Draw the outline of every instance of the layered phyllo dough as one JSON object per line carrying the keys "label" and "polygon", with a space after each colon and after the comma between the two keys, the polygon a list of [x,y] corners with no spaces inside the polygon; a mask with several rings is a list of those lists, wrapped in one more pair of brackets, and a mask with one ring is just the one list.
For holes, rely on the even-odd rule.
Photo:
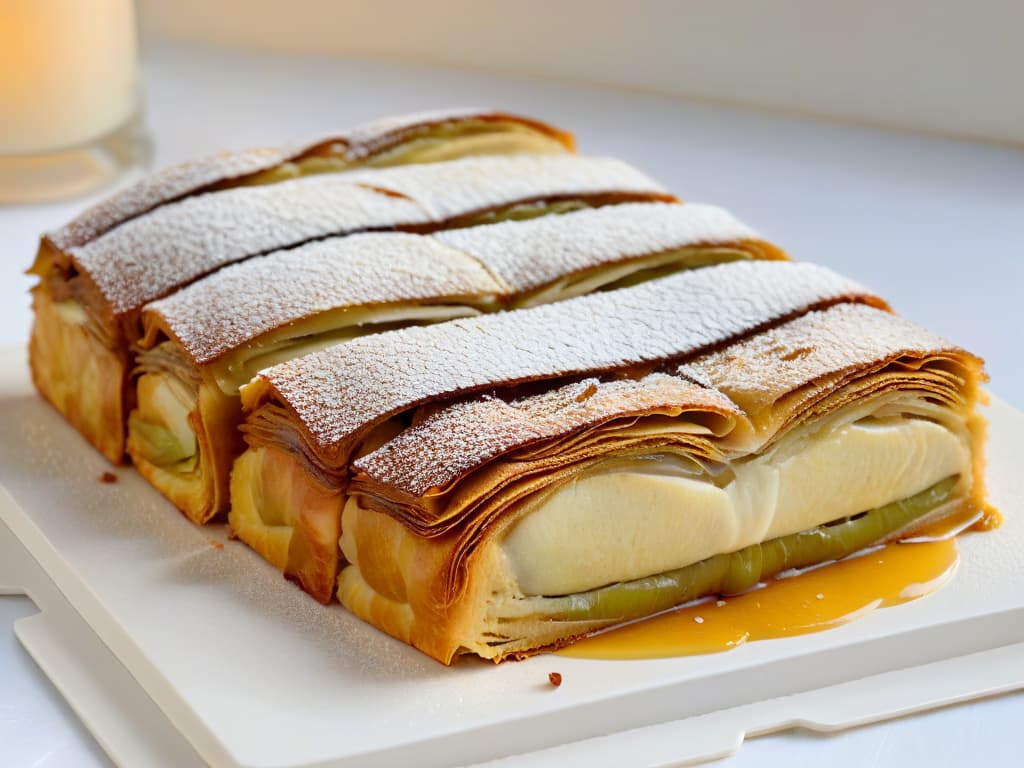
{"label": "layered phyllo dough", "polygon": [[944,340],[884,311],[859,304],[840,304],[796,319],[754,337],[660,372],[596,376],[528,394],[508,390],[430,410],[377,449],[357,460],[342,518],[340,600],[356,614],[446,663],[462,652],[499,660],[569,643],[574,638],[704,597],[741,593],[784,571],[840,559],[877,544],[905,536],[945,517],[983,511],[980,429],[974,410],[981,363]]}
{"label": "layered phyllo dough", "polygon": [[675,200],[647,176],[619,161],[570,155],[525,155],[476,157],[428,164],[304,176],[277,183],[207,191],[162,205],[128,219],[83,244],[61,249],[45,238],[32,271],[41,278],[33,293],[36,319],[30,343],[30,359],[36,387],[107,457],[118,462],[124,453],[126,417],[133,404],[129,379],[133,346],[141,337],[140,313],[143,307],[225,266],[280,249],[297,247],[311,241],[366,231],[399,230],[423,232],[629,201]]}
{"label": "layered phyllo dough", "polygon": [[737,594],[782,571],[836,560],[959,512],[983,509],[978,385],[983,377],[980,360],[890,311],[868,291],[819,267],[781,262],[730,263],[551,306],[359,339],[343,353],[335,347],[265,371],[246,389],[248,450],[235,466],[233,504],[259,513],[285,572],[322,600],[331,598],[330,573],[338,568],[338,599],[361,618],[446,663],[466,652],[501,661],[567,643],[575,638],[709,595]]}
{"label": "layered phyllo dough", "polygon": [[[248,414],[243,428],[249,448],[236,463],[232,476],[231,521],[250,520],[262,541],[256,546],[282,571],[323,602],[331,600],[339,561],[338,543],[352,460],[399,433],[422,406],[430,407],[460,395],[612,371],[641,370],[695,354],[791,316],[844,300],[885,305],[858,285],[818,266],[778,261],[742,261],[688,271],[637,285],[543,306],[366,336],[266,369],[241,391]],[[446,453],[445,460],[454,468],[463,458]]]}
{"label": "layered phyllo dough", "polygon": [[[597,290],[610,290],[690,268],[735,260],[784,258],[783,254],[719,208],[697,204],[636,203],[581,210],[560,215],[479,226],[433,234],[371,233],[328,239],[232,265],[146,307],[141,315],[145,329],[137,361],[133,411],[129,419],[128,451],[137,469],[194,521],[204,522],[227,508],[229,467],[241,450],[237,427],[242,418],[238,390],[263,368],[347,340],[392,329],[468,317],[513,307],[558,301]],[[230,521],[238,535],[266,555],[262,523],[239,512]]]}

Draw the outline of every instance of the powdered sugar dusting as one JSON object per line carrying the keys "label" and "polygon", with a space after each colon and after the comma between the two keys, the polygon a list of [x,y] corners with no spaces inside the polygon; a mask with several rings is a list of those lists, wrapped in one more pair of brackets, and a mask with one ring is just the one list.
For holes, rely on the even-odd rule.
{"label": "powdered sugar dusting", "polygon": [[420,403],[459,393],[532,380],[599,372],[630,365],[675,359],[726,341],[822,302],[857,300],[880,302],[855,283],[817,265],[785,262],[736,262],[682,273],[629,288],[530,309],[401,330],[365,337],[269,368],[260,374],[291,409],[323,451],[344,450],[343,442],[368,425]]}
{"label": "powdered sugar dusting", "polygon": [[196,363],[202,364],[269,331],[328,310],[420,300],[441,301],[466,297],[480,299],[502,293],[503,289],[475,260],[428,237],[401,233],[373,233],[326,240],[248,260],[226,268],[146,307],[145,314],[156,313]]}
{"label": "powdered sugar dusting", "polygon": [[131,220],[82,247],[70,250],[79,269],[91,276],[116,313],[125,313],[232,262],[327,236],[363,230],[425,225],[440,226],[448,219],[525,200],[620,193],[657,196],[664,192],[642,173],[619,161],[571,156],[520,156],[508,157],[475,157],[443,163],[306,177],[267,186],[243,187],[199,195],[165,206]]}
{"label": "powdered sugar dusting", "polygon": [[741,246],[743,241],[756,239],[757,235],[721,208],[701,204],[632,203],[615,206],[581,210],[554,217],[545,217],[523,222],[510,222],[438,233],[438,239],[479,259],[494,274],[519,291],[536,289],[564,276],[594,268],[697,244],[730,244]]}
{"label": "powdered sugar dusting", "polygon": [[434,220],[445,220],[476,211],[485,211],[498,205],[549,197],[569,197],[602,193],[634,195],[656,198],[669,196],[666,190],[644,173],[618,159],[567,155],[513,155],[509,156],[473,157],[446,163],[405,166],[391,169],[354,171],[345,176],[351,180],[391,190],[420,202]]}
{"label": "powdered sugar dusting", "polygon": [[87,210],[65,226],[48,234],[49,239],[60,249],[65,250],[81,246],[119,224],[162,204],[222,181],[265,170],[287,160],[291,151],[281,148],[263,148],[222,153],[165,168],[144,178]]}
{"label": "powdered sugar dusting", "polygon": [[560,135],[557,129],[530,118],[478,108],[457,108],[402,115],[375,120],[346,131],[331,132],[290,147],[260,148],[221,153],[162,169],[146,177],[86,211],[68,224],[47,236],[61,250],[81,246],[121,223],[166,203],[203,190],[213,185],[269,169],[282,163],[300,158],[315,148],[329,143],[340,145],[351,159],[364,159],[394,146],[419,129],[444,123],[475,119],[500,119],[528,125],[550,135]]}
{"label": "powdered sugar dusting", "polygon": [[373,452],[353,462],[353,467],[366,475],[371,485],[387,485],[417,497],[448,484],[496,457],[539,441],[566,435],[611,418],[623,418],[672,407],[712,411],[760,421],[776,400],[824,377],[849,371],[871,370],[874,365],[907,356],[918,360],[935,355],[965,355],[947,340],[897,315],[863,304],[848,303],[814,311],[679,367],[680,374],[697,374],[709,382],[711,389],[674,375],[655,373],[636,380],[604,381],[592,378],[509,401],[493,396],[480,396],[433,411],[423,422],[409,428]]}
{"label": "powdered sugar dusting", "polygon": [[[479,397],[450,406],[434,413],[421,423],[404,431],[380,448],[354,462],[353,468],[366,474],[373,483],[391,486],[420,497],[432,488],[445,487],[469,471],[512,450],[593,427],[612,419],[628,419],[653,413],[677,413],[681,410],[703,411],[738,417],[743,415],[727,398],[714,390],[705,389],[677,376],[654,373],[638,379],[603,381],[592,378],[541,393],[511,400],[490,396]],[[579,399],[581,385],[589,394],[584,400]]]}
{"label": "powdered sugar dusting", "polygon": [[331,239],[253,259],[223,269],[159,301],[147,305],[146,312],[156,314],[196,363],[202,364],[269,331],[325,311],[342,307],[416,300],[515,295],[576,272],[618,263],[694,243],[736,243],[755,235],[723,210],[709,206],[642,203],[581,210],[561,215],[468,228],[424,236],[377,233]]}
{"label": "powdered sugar dusting", "polygon": [[918,358],[933,354],[950,353],[958,356],[967,354],[944,338],[899,316],[864,305],[843,304],[810,313],[680,367],[680,373],[699,376],[728,395],[749,413],[758,413],[789,393],[824,376],[854,370],[907,355]]}
{"label": "powdered sugar dusting", "polygon": [[430,221],[425,211],[412,200],[386,195],[348,183],[343,176],[323,175],[266,186],[237,188],[188,198],[132,220],[71,253],[81,271],[90,274],[116,313],[132,310],[226,264],[254,255],[332,234]]}

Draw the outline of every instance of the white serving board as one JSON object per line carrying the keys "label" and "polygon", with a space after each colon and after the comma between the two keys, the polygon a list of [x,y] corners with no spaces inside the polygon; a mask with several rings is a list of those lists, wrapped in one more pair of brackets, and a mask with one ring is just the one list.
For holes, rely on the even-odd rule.
{"label": "white serving board", "polygon": [[[1014,464],[1024,415],[997,401],[991,408],[989,474],[992,500],[1007,518],[998,533],[966,536],[961,543],[962,563],[953,582],[936,594],[824,633],[753,643],[724,654],[648,661],[591,661],[547,655],[497,666],[469,659],[449,669],[372,629],[336,606],[325,608],[306,597],[240,543],[226,541],[224,527],[194,528],[130,469],[119,469],[117,485],[97,482],[109,466],[30,389],[20,349],[0,350],[0,519],[10,531],[0,531],[0,589],[29,592],[44,613],[18,623],[17,634],[117,763],[137,766],[147,752],[179,765],[304,767],[468,764],[517,756],[515,764],[668,765],[728,754],[748,735],[799,725],[827,731],[1024,686],[1024,479]],[[560,671],[565,682],[556,690],[546,681],[549,671]]]}

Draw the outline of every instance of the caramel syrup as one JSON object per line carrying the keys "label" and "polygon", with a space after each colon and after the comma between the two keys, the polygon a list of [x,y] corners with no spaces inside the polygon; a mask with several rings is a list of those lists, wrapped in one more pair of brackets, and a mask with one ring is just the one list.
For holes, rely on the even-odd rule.
{"label": "caramel syrup", "polygon": [[778,577],[744,594],[696,603],[582,640],[557,653],[572,657],[602,659],[647,659],[713,653],[729,650],[751,640],[785,637],[822,631],[851,621],[877,608],[905,603],[935,591],[951,579],[959,561],[955,534],[978,521],[960,519],[957,524],[927,530],[910,542],[899,542],[882,546],[834,563],[805,570],[793,576]]}

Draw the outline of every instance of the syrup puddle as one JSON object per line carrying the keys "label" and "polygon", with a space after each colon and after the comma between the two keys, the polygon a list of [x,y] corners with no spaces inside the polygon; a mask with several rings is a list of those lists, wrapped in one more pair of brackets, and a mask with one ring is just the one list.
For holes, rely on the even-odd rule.
{"label": "syrup puddle", "polygon": [[766,587],[738,595],[696,603],[578,641],[558,654],[571,657],[598,659],[645,659],[704,654],[730,650],[748,641],[792,636],[825,630],[854,620],[878,608],[908,602],[940,589],[953,575],[959,560],[955,537],[948,530],[931,531],[911,542],[899,542],[872,549],[865,553],[797,574],[769,580]]}

